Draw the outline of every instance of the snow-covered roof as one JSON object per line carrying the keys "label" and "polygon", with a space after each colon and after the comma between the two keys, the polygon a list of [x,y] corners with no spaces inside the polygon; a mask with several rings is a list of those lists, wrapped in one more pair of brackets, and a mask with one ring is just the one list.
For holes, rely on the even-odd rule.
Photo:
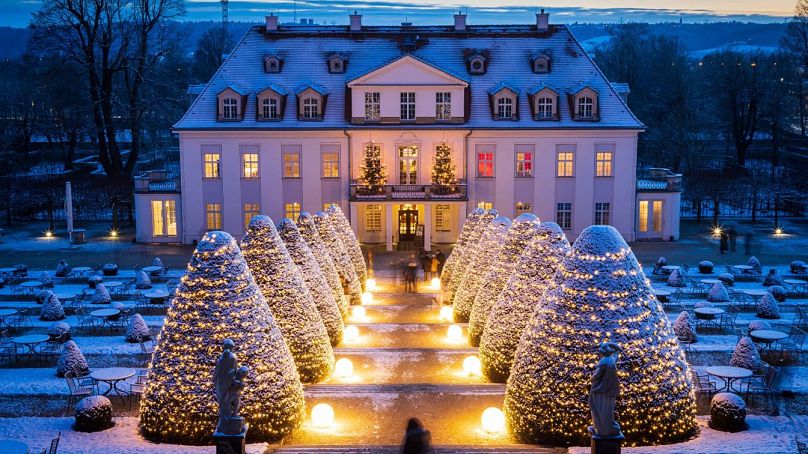
{"label": "snow-covered roof", "polygon": [[[266,33],[263,26],[251,27],[188,111],[174,127],[178,130],[225,130],[258,129],[262,130],[360,128],[396,128],[391,125],[351,125],[345,116],[346,90],[348,82],[408,55],[469,83],[471,97],[467,123],[458,125],[406,125],[406,128],[557,129],[643,129],[643,125],[630,111],[619,95],[565,26],[552,24],[549,32],[539,32],[534,25],[491,25],[469,26],[464,33],[455,32],[452,26],[363,26],[360,40],[343,26],[308,25],[295,27],[282,27],[279,31]],[[520,102],[518,120],[503,123],[491,117],[488,91],[504,81],[522,97],[527,90],[539,84],[562,88],[586,85],[599,93],[599,122],[578,122],[573,120],[566,102],[561,104],[559,121],[533,121],[528,102]],[[292,92],[308,79],[330,94],[322,121],[312,122],[299,119],[295,108],[286,108],[280,122],[262,122],[248,114],[239,122],[218,122],[216,111],[216,94],[229,86],[236,86],[248,92],[246,112],[256,111],[256,93],[273,84]],[[552,71],[546,74],[533,74],[530,58],[538,52],[553,55]],[[469,75],[467,64],[469,52],[484,53],[487,57],[485,74]],[[280,73],[265,73],[264,57],[269,54],[282,55],[285,61]],[[336,53],[346,57],[346,73],[329,73],[327,59]]]}

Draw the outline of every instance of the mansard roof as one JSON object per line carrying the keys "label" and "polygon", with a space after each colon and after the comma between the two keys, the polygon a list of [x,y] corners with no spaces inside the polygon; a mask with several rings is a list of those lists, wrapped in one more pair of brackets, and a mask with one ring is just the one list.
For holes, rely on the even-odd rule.
{"label": "mansard roof", "polygon": [[535,85],[527,90],[526,93],[531,96],[536,94],[546,89],[550,90],[557,94],[562,93],[554,87],[549,85],[542,82],[540,82]]}
{"label": "mansard roof", "polygon": [[[552,24],[549,31],[539,32],[534,25],[494,25],[468,26],[464,32],[456,32],[452,26],[407,27],[391,26],[363,26],[359,37],[345,26],[307,25],[303,26],[282,26],[278,32],[266,32],[264,26],[254,26],[247,32],[186,113],[175,125],[176,130],[229,130],[340,129],[393,128],[398,127],[432,129],[460,128],[493,129],[644,129],[642,123],[632,114],[623,100],[566,27]],[[345,115],[348,85],[350,81],[408,56],[441,71],[468,82],[470,95],[467,123],[455,125],[351,125]],[[491,118],[489,91],[503,81],[510,81],[510,88],[522,95],[538,84],[565,88],[582,80],[599,93],[599,122],[583,123],[574,121],[565,102],[560,109],[558,122],[537,122],[531,119],[529,102],[518,102],[518,120],[505,123]],[[240,122],[217,122],[216,95],[228,86],[236,86],[248,93],[246,111],[256,110],[255,94],[272,84],[285,87],[297,87],[306,80],[317,86],[316,91],[330,93],[322,121],[314,123],[299,120],[293,109],[287,109],[280,121],[270,123],[258,121],[249,114]],[[466,57],[469,49],[486,50],[488,57],[486,74],[468,75]],[[549,74],[535,74],[528,59],[537,52],[552,54],[553,68]],[[332,74],[323,62],[334,53],[350,59],[348,73]],[[284,67],[281,73],[264,73],[264,57],[268,54],[283,55]],[[568,94],[568,90],[559,90],[559,95]]]}
{"label": "mansard roof", "polygon": [[329,95],[329,90],[323,86],[310,81],[305,81],[297,86],[295,90],[295,94],[298,95],[309,89],[313,90],[322,96]]}
{"label": "mansard roof", "polygon": [[518,95],[520,92],[518,85],[510,81],[501,81],[501,82],[492,87],[488,91],[489,95],[494,95],[505,89],[507,89]]}

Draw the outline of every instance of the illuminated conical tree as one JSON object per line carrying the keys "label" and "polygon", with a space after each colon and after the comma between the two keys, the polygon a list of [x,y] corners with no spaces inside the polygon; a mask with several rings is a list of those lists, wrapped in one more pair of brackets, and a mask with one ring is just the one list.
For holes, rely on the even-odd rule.
{"label": "illuminated conical tree", "polygon": [[[476,248],[484,233],[487,227],[498,215],[497,210],[485,210],[476,221],[469,233],[465,246],[459,252],[454,261],[451,279],[447,287],[444,287],[445,302],[449,303],[453,302],[455,293],[462,282],[470,263],[474,257]],[[456,254],[453,250],[452,254]]]}
{"label": "illuminated conical tree", "polygon": [[522,333],[536,311],[541,309],[541,302],[546,291],[554,285],[556,270],[569,250],[570,246],[562,230],[556,223],[544,222],[540,226],[537,234],[521,255],[504,288],[497,298],[486,321],[486,326],[480,342],[480,356],[483,372],[490,381],[503,383],[507,380],[516,350]]}
{"label": "illuminated conical tree", "polygon": [[323,212],[319,212],[313,217],[319,234],[327,248],[331,257],[334,262],[344,288],[347,288],[350,304],[355,305],[361,304],[361,300],[362,288],[349,255],[337,232],[328,219],[328,215]]}
{"label": "illuminated conical tree", "polygon": [[589,444],[590,410],[587,401],[591,375],[598,360],[597,346],[604,341],[616,342],[623,350],[619,357],[618,372],[621,387],[616,412],[628,445],[644,445],[676,442],[690,437],[697,429],[695,395],[689,376],[689,368],[661,304],[656,299],[633,253],[614,227],[597,225],[585,229],[573,245],[570,254],[564,258],[556,274],[556,285],[541,302],[543,308],[527,327],[520,341],[507,385],[504,407],[510,430],[519,441],[529,443],[566,444]]}
{"label": "illuminated conical tree", "polygon": [[474,248],[470,253],[470,259],[468,263],[467,270],[464,274],[462,281],[454,294],[453,304],[454,320],[461,323],[468,322],[476,295],[484,282],[484,278],[495,258],[504,244],[511,222],[508,218],[499,216],[485,226],[485,231],[480,240],[474,244]]}
{"label": "illuminated conical tree", "polygon": [[481,208],[476,208],[466,217],[460,234],[452,249],[452,251],[447,258],[440,277],[441,281],[441,288],[448,289],[454,273],[454,269],[457,259],[467,247],[470,235],[476,227],[485,211]]}
{"label": "illuminated conical tree", "polygon": [[367,268],[365,262],[364,256],[361,249],[360,244],[348,220],[339,206],[335,204],[331,204],[326,211],[328,218],[335,230],[338,234],[349,255],[355,271],[363,289],[368,276]]}
{"label": "illuminated conical tree", "polygon": [[268,216],[256,216],[251,221],[241,245],[243,255],[271,311],[275,318],[295,361],[300,378],[304,383],[321,381],[332,372],[335,360],[328,333],[311,295],[297,267],[292,260],[272,221]]}
{"label": "illuminated conical tree", "polygon": [[512,273],[521,255],[530,243],[536,236],[539,230],[540,224],[538,217],[531,213],[524,213],[516,218],[510,227],[504,242],[497,254],[493,259],[473,302],[469,318],[469,343],[473,346],[478,346],[485,327],[486,322],[491,309]]}
{"label": "illuminated conical tree", "polygon": [[336,266],[324,242],[320,236],[313,216],[306,212],[302,212],[297,222],[298,228],[301,235],[308,245],[319,265],[333,294],[344,320],[347,316],[349,303],[341,283],[341,279],[337,271]]}
{"label": "illuminated conical tree", "polygon": [[236,243],[229,234],[222,232],[209,232],[200,241],[187,268],[187,273],[181,280],[159,336],[140,406],[141,430],[144,436],[152,440],[186,444],[208,443],[218,421],[218,407],[215,396],[212,374],[225,339],[233,339],[239,363],[249,367],[246,385],[241,394],[241,413],[250,425],[250,439],[269,441],[279,439],[298,427],[305,415],[303,391],[293,359],[273,316],[252,276]]}
{"label": "illuminated conical tree", "polygon": [[290,219],[283,219],[280,224],[278,231],[293,261],[297,266],[312,297],[326,328],[332,346],[338,345],[341,341],[343,333],[343,321],[341,312],[317,261],[299,231],[295,223]]}

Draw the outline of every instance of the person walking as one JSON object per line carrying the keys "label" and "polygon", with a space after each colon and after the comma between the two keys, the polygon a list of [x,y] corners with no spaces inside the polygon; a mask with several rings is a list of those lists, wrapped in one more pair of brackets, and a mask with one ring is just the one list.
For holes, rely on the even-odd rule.
{"label": "person walking", "polygon": [[416,275],[417,275],[417,266],[416,258],[415,254],[411,254],[408,259],[407,265],[407,269],[406,280],[408,284],[408,288],[406,291],[409,293],[416,293],[417,291]]}
{"label": "person walking", "polygon": [[736,252],[736,248],[737,240],[738,233],[734,225],[731,225],[727,232],[729,239],[729,248],[730,252]]}
{"label": "person walking", "polygon": [[438,276],[436,277],[440,277],[442,275],[442,271],[444,266],[446,262],[446,257],[442,250],[438,250],[436,257],[438,261]]}
{"label": "person walking", "polygon": [[436,255],[432,255],[431,257],[430,264],[430,273],[433,279],[434,278],[439,277],[438,264],[439,263]]}
{"label": "person walking", "polygon": [[410,418],[407,424],[403,443],[401,451],[401,454],[428,454],[432,453],[431,442],[431,434],[419,419],[415,418]]}
{"label": "person walking", "polygon": [[425,282],[428,280],[431,267],[431,260],[429,254],[424,250],[422,250],[419,260],[423,271],[424,280]]}
{"label": "person walking", "polygon": [[726,232],[722,231],[721,230],[720,237],[720,252],[722,255],[725,254],[728,249],[728,236]]}

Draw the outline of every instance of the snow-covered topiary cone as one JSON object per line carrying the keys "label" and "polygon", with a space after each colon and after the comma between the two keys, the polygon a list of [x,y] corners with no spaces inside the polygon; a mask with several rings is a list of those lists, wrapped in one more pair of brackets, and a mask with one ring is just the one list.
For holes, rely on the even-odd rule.
{"label": "snow-covered topiary cone", "polygon": [[298,220],[297,225],[300,233],[317,261],[330,288],[344,320],[347,316],[349,303],[342,286],[341,281],[334,262],[324,242],[320,236],[315,222],[313,216],[306,212],[302,212]]}
{"label": "snow-covered topiary cone", "polygon": [[697,337],[694,325],[694,322],[687,311],[682,311],[674,322],[673,327],[674,332],[677,337],[678,338],[684,341],[691,342],[696,342]]}
{"label": "snow-covered topiary cone", "polygon": [[56,373],[58,377],[64,377],[67,372],[73,372],[82,375],[89,371],[89,367],[86,359],[76,343],[72,339],[63,344],[63,349],[57,364]]}
{"label": "snow-covered topiary cone", "polygon": [[491,309],[512,273],[522,253],[538,233],[540,225],[539,218],[531,213],[524,213],[514,220],[497,255],[494,257],[474,299],[469,316],[469,344],[475,347],[479,345]]}
{"label": "snow-covered topiary cone", "polygon": [[148,439],[187,444],[208,443],[218,421],[218,410],[212,376],[216,361],[222,351],[224,339],[233,339],[239,364],[248,366],[249,370],[241,396],[241,414],[250,425],[251,439],[267,441],[279,439],[289,433],[300,424],[305,415],[303,391],[292,357],[279,328],[234,239],[225,232],[211,231],[201,239],[181,280],[159,336],[140,406],[141,432]]}
{"label": "snow-covered topiary cone", "polygon": [[479,241],[474,245],[474,249],[468,254],[471,256],[461,282],[453,296],[454,313],[454,320],[461,323],[468,322],[475,299],[480,288],[485,284],[484,279],[505,241],[511,222],[508,218],[499,216],[485,226],[485,232]]}
{"label": "snow-covered topiary cone", "polygon": [[53,288],[54,286],[53,279],[47,271],[43,271],[40,275],[39,280],[40,284],[40,288]]}
{"label": "snow-covered topiary cone", "polygon": [[441,281],[441,288],[448,289],[454,272],[454,267],[458,257],[467,246],[471,233],[476,227],[485,211],[481,208],[476,208],[466,218],[460,233],[453,247],[451,252],[447,258],[440,277]]}
{"label": "snow-covered topiary cone", "polygon": [[677,269],[672,271],[667,280],[667,285],[671,287],[675,287],[679,288],[686,287],[687,285],[684,278],[679,270]]}
{"label": "snow-covered topiary cone", "polygon": [[480,344],[480,356],[483,372],[491,381],[504,383],[509,376],[515,352],[522,334],[531,319],[537,316],[536,312],[542,309],[541,303],[545,293],[555,284],[555,274],[562,260],[569,251],[570,245],[561,228],[556,223],[546,222],[541,224],[537,234],[521,255],[503,290],[498,296],[486,322],[486,326]]}
{"label": "snow-covered topiary cone", "polygon": [[332,224],[339,236],[349,255],[363,290],[368,276],[367,268],[360,244],[348,220],[339,206],[335,204],[331,204],[326,211],[329,220]]}
{"label": "snow-covered topiary cone", "polygon": [[139,313],[135,313],[130,317],[125,336],[126,342],[132,343],[136,343],[150,339],[151,335],[150,331],[144,319]]}
{"label": "snow-covered topiary cone", "polygon": [[136,289],[149,289],[153,286],[149,277],[143,270],[138,272],[136,279],[135,286]]}
{"label": "snow-covered topiary cone", "polygon": [[56,321],[49,325],[45,333],[51,336],[65,336],[64,340],[70,339],[70,326],[68,323],[61,321]]}
{"label": "snow-covered topiary cone", "polygon": [[591,419],[587,397],[594,365],[600,360],[596,348],[604,341],[616,342],[623,350],[617,361],[621,388],[616,410],[628,446],[670,443],[689,438],[697,430],[695,393],[689,378],[689,367],[662,306],[654,296],[650,285],[630,248],[613,226],[589,226],[582,232],[561,264],[556,275],[557,285],[547,293],[542,303],[544,308],[525,330],[519,344],[507,386],[504,407],[509,428],[519,442],[553,444],[589,444],[590,438],[587,429]]}
{"label": "snow-covered topiary cone", "polygon": [[712,302],[729,302],[730,300],[729,294],[724,284],[720,282],[716,282],[709,290],[707,296],[707,301]]}
{"label": "snow-covered topiary cone", "polygon": [[111,298],[108,292],[103,283],[100,282],[96,284],[94,293],[91,300],[91,304],[108,304],[111,302]]}
{"label": "snow-covered topiary cone", "polygon": [[302,382],[317,382],[325,378],[332,372],[335,360],[328,333],[311,295],[297,267],[292,260],[271,219],[267,216],[256,216],[251,221],[240,247],[245,259],[275,318],[295,361]]}
{"label": "snow-covered topiary cone", "polygon": [[332,346],[336,346],[341,342],[344,326],[340,309],[317,261],[299,231],[297,225],[290,219],[283,219],[280,224],[278,231],[293,261],[298,268],[311,295],[328,333]]}
{"label": "snow-covered topiary cone", "polygon": [[328,220],[328,215],[323,212],[318,212],[313,218],[319,234],[329,252],[331,257],[334,262],[344,288],[347,288],[347,292],[351,306],[361,304],[361,300],[362,288],[349,255],[347,251],[339,237],[339,235]]}
{"label": "snow-covered topiary cone", "polygon": [[43,305],[41,309],[40,320],[49,321],[54,321],[63,320],[65,316],[64,310],[62,304],[53,292],[49,291],[44,299]]}
{"label": "snow-covered topiary cone", "polygon": [[745,368],[754,371],[759,368],[761,359],[757,347],[749,337],[742,337],[737,343],[732,355],[730,362],[730,366]]}
{"label": "snow-covered topiary cone", "polygon": [[487,210],[482,214],[474,227],[470,232],[466,246],[460,250],[453,266],[452,278],[449,284],[448,288],[444,289],[444,303],[454,302],[454,296],[461,285],[471,262],[474,258],[477,247],[487,229],[490,224],[498,215],[497,210]]}
{"label": "snow-covered topiary cone", "polygon": [[778,319],[781,317],[778,303],[773,294],[767,292],[761,299],[758,305],[757,310],[757,316],[761,318],[768,319]]}
{"label": "snow-covered topiary cone", "polygon": [[757,257],[756,256],[752,256],[747,260],[747,265],[751,266],[754,271],[758,273],[762,273],[762,267],[761,263]]}

